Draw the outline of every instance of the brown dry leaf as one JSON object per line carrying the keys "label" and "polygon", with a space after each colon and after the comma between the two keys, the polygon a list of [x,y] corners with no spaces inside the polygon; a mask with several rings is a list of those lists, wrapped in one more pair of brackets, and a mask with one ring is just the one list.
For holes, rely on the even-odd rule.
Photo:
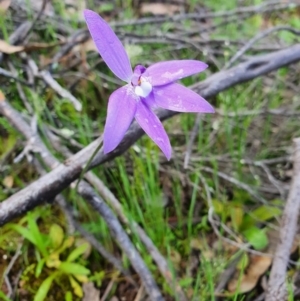
{"label": "brown dry leaf", "polygon": [[272,260],[272,258],[270,257],[254,255],[250,255],[250,262],[245,274],[243,275],[241,279],[239,279],[239,271],[237,274],[237,279],[234,279],[230,281],[228,285],[228,289],[230,292],[234,292],[239,291],[239,293],[244,293],[254,289],[260,277],[267,271],[271,264]]}
{"label": "brown dry leaf", "polygon": [[79,44],[74,47],[73,46],[72,52],[75,53],[82,51],[87,52],[91,51],[98,52],[96,47],[95,44],[91,38],[86,41],[86,42]]}
{"label": "brown dry leaf", "polygon": [[4,41],[5,40],[0,40],[0,52],[7,53],[5,54],[10,54],[23,51],[24,50],[24,46],[17,46],[11,45]]}
{"label": "brown dry leaf", "polygon": [[83,297],[82,301],[100,301],[100,291],[96,289],[93,283],[91,282],[86,282],[88,283],[84,283],[83,286],[84,297]]}
{"label": "brown dry leaf", "polygon": [[44,55],[40,55],[39,58],[39,62],[41,69],[42,69],[47,66],[51,64],[52,62],[52,58],[49,57]]}
{"label": "brown dry leaf", "polygon": [[87,52],[91,51],[98,52],[98,51],[94,42],[91,38],[89,39],[84,43],[80,45],[83,50]]}
{"label": "brown dry leaf", "polygon": [[24,47],[24,51],[31,51],[45,49],[53,48],[57,46],[63,45],[67,42],[66,41],[62,41],[60,42],[48,43],[38,42],[34,42],[20,47]]}
{"label": "brown dry leaf", "polygon": [[11,3],[11,0],[0,0],[0,13],[2,13],[6,12],[9,7]]}
{"label": "brown dry leaf", "polygon": [[0,89],[0,101],[4,101],[5,99],[5,97],[2,91]]}
{"label": "brown dry leaf", "polygon": [[173,4],[157,3],[142,3],[140,10],[141,15],[145,14],[150,13],[154,15],[173,15],[176,13],[180,12],[180,6],[178,5]]}
{"label": "brown dry leaf", "polygon": [[[249,255],[249,263],[247,268],[244,274],[241,278],[240,275],[240,271],[237,271],[234,279],[229,282],[228,287],[228,292],[235,292],[238,290],[239,293],[245,293],[255,288],[259,279],[269,268],[272,262],[272,257],[253,255]],[[264,251],[269,254],[274,254],[275,251],[278,244],[279,236],[279,232],[276,230],[270,229],[267,231],[268,241],[268,245]],[[294,240],[292,248],[290,254],[294,253],[297,249],[299,247],[300,237],[298,234]]]}
{"label": "brown dry leaf", "polygon": [[8,188],[12,188],[14,182],[14,178],[11,176],[6,176],[3,180],[3,182],[2,182],[5,187]]}

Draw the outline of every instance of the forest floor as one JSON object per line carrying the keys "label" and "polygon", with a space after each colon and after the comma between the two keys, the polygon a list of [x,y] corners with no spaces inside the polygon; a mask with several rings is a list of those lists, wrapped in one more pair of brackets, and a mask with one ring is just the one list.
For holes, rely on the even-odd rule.
{"label": "forest floor", "polygon": [[[167,60],[194,59],[206,62],[210,67],[203,72],[181,81],[202,95],[216,108],[216,113],[206,115],[186,113],[169,117],[163,122],[172,144],[172,158],[169,162],[149,137],[144,135],[120,151],[120,155],[105,159],[84,176],[83,171],[78,179],[88,185],[81,188],[78,181],[73,182],[56,197],[41,199],[26,212],[5,221],[0,229],[0,300],[41,301],[45,300],[124,301],[152,300],[156,290],[163,295],[155,300],[225,300],[264,300],[274,253],[278,242],[281,217],[287,200],[293,174],[293,139],[300,136],[300,64],[296,62],[252,77],[247,81],[237,78],[236,84],[208,93],[201,81],[212,83],[214,74],[227,72],[224,81],[231,76],[229,70],[261,55],[275,54],[300,42],[300,1],[216,0],[137,1],[133,0],[95,1],[65,1],[1,0],[0,5],[0,100],[3,104],[0,110],[0,205],[31,184],[100,137],[104,127],[109,95],[122,84],[111,72],[100,57],[90,36],[83,18],[83,8],[93,9],[109,22],[127,50],[133,66],[139,63],[147,66],[155,62]],[[299,300],[299,243],[296,235],[286,276],[289,300]],[[91,186],[101,207],[84,197]],[[153,295],[148,290],[147,273],[153,277]],[[215,86],[223,84],[216,78]]]}

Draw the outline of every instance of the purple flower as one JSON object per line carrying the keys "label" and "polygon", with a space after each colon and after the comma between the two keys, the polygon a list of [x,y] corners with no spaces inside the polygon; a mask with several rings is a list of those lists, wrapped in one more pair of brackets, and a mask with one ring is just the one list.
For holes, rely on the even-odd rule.
{"label": "purple flower", "polygon": [[98,50],[103,59],[111,70],[117,77],[126,82],[126,85],[113,92],[109,99],[106,123],[104,130],[104,153],[108,153],[116,148],[123,138],[134,118],[146,133],[158,146],[163,152],[169,161],[171,157],[171,147],[169,139],[160,120],[153,112],[151,108],[159,107],[180,112],[190,112],[213,113],[214,109],[208,102],[196,93],[189,89],[175,82],[180,79],[200,72],[206,69],[207,65],[201,61],[191,60],[181,60],[165,61],[154,64],[147,68],[141,65],[137,65],[133,71],[127,54],[121,42],[107,23],[96,13],[90,10],[84,10],[84,16],[91,35]]}

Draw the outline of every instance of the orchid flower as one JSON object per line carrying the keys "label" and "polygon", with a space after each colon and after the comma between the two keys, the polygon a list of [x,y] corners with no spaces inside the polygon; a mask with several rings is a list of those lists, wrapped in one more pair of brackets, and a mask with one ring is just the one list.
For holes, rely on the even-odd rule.
{"label": "orchid flower", "polygon": [[167,134],[162,124],[153,111],[153,108],[159,107],[179,112],[190,112],[213,113],[214,109],[208,102],[196,93],[180,84],[176,83],[176,81],[183,78],[203,71],[208,67],[204,62],[193,60],[179,60],[165,61],[152,64],[147,68],[139,64],[132,70],[129,58],[121,42],[106,21],[105,21],[96,13],[90,10],[84,10],[84,16],[90,33],[98,51],[109,68],[117,77],[126,82],[124,86],[113,92],[109,99],[108,105],[107,116],[103,134],[104,154],[113,151],[121,141],[132,122],[134,118],[150,138],[155,142],[165,155],[168,160],[171,158],[171,145]]}

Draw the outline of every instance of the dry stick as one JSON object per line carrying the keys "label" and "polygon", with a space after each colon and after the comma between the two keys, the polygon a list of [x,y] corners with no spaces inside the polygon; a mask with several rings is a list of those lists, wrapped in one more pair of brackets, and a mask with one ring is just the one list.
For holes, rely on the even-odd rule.
{"label": "dry stick", "polygon": [[209,167],[202,166],[200,169],[209,173],[218,175],[219,177],[229,182],[246,191],[254,198],[263,204],[267,205],[268,203],[264,198],[259,195],[256,191],[246,184],[242,182],[241,182],[235,178],[228,175],[222,172],[217,171]]}
{"label": "dry stick", "polygon": [[135,285],[135,282],[128,270],[124,269],[122,262],[116,257],[107,251],[103,245],[90,233],[83,228],[74,218],[72,213],[72,209],[65,199],[61,194],[60,194],[56,196],[55,200],[56,202],[64,212],[66,216],[68,219],[68,221],[71,225],[73,227],[93,246],[95,250],[99,252],[103,257],[104,258],[118,270],[127,277],[130,282]]}
{"label": "dry stick", "polygon": [[192,131],[190,135],[189,141],[188,143],[186,152],[184,162],[184,168],[187,169],[188,167],[189,162],[191,153],[192,153],[192,148],[198,132],[199,132],[199,128],[202,115],[202,114],[198,113],[196,118]]}
{"label": "dry stick", "polygon": [[232,240],[222,235],[217,226],[221,226],[227,233],[234,237],[236,237],[236,235],[224,224],[214,219],[214,209],[212,201],[211,194],[209,190],[209,187],[204,177],[200,174],[200,179],[205,189],[209,209],[208,214],[208,219],[213,229],[215,234],[222,240],[227,243],[236,247],[242,250],[255,255],[262,256],[272,257],[272,254],[271,254],[260,252],[249,248],[251,247],[249,243],[246,244],[237,242],[238,238],[235,239],[237,240]]}
{"label": "dry stick", "polygon": [[[0,203],[0,225],[4,224],[20,214],[24,213],[47,200],[52,199],[75,180],[80,176],[91,156],[98,147],[100,138],[96,140],[83,149],[53,170],[39,179]],[[300,43],[285,49],[268,54],[254,57],[230,69],[221,71],[211,76],[204,81],[194,86],[195,91],[202,95],[205,98],[209,98],[237,84],[248,81],[280,68],[296,62],[300,60]],[[98,152],[90,163],[88,170],[120,155],[124,152],[142,136],[143,132],[135,121],[127,132],[121,144],[113,151],[107,154],[103,153],[102,149]],[[162,120],[170,118],[179,113],[162,109],[157,110],[158,117]],[[8,104],[0,96],[0,112],[4,112],[9,109]]]}
{"label": "dry stick", "polygon": [[21,83],[27,86],[31,86],[30,83],[27,82],[21,79],[20,78],[9,71],[6,70],[0,67],[0,77],[3,76]]}
{"label": "dry stick", "polygon": [[[107,285],[104,292],[103,292],[100,300],[98,301],[105,301],[109,294],[113,288],[113,286],[115,283],[117,279],[117,275],[113,275],[112,279],[110,281]],[[114,298],[110,299],[113,300],[113,299]]]}
{"label": "dry stick", "polygon": [[59,94],[60,96],[69,100],[74,106],[77,111],[81,111],[82,107],[82,104],[67,90],[60,85],[52,76],[49,71],[45,70],[44,70],[39,73],[39,74],[46,84]]}
{"label": "dry stick", "polygon": [[32,73],[32,77],[37,77],[35,76],[42,78],[47,85],[48,86],[54,90],[57,94],[66,99],[70,101],[74,106],[77,111],[81,111],[82,107],[82,105],[68,90],[63,87],[54,79],[49,71],[45,70],[43,70],[39,72],[39,68],[35,62],[35,61],[30,58],[26,53],[21,53],[20,55],[22,59],[27,59],[27,63],[29,68]]}
{"label": "dry stick", "polygon": [[189,19],[201,20],[205,20],[213,18],[229,17],[235,15],[248,14],[261,13],[272,12],[278,10],[283,10],[289,8],[296,8],[300,5],[298,1],[287,3],[283,3],[279,0],[273,1],[267,1],[260,5],[254,6],[239,7],[239,8],[233,10],[227,11],[212,12],[196,13],[178,14],[173,16],[161,17],[153,17],[143,18],[136,20],[129,20],[118,22],[110,23],[114,26],[117,27],[129,25],[139,25],[151,23],[152,24],[156,24],[166,22],[176,22]]}
{"label": "dry stick", "polygon": [[[17,44],[19,41],[23,41],[23,40],[26,36],[30,29],[32,25],[32,22],[28,21],[27,21],[23,23],[22,23],[13,33],[9,38],[9,43],[13,45]],[[3,54],[1,51],[0,53],[0,62],[1,62],[3,58]]]}
{"label": "dry stick", "polygon": [[163,301],[164,299],[161,294],[159,289],[152,276],[140,255],[136,250],[120,223],[112,211],[109,207],[95,192],[91,186],[86,183],[82,181],[78,187],[78,192],[98,211],[105,220],[114,238],[119,244],[123,250],[126,254],[132,265],[141,278],[148,294],[151,300],[156,301]]}
{"label": "dry stick", "polygon": [[43,70],[39,72],[39,68],[35,62],[35,61],[30,58],[26,53],[21,53],[20,55],[22,59],[27,59],[28,69],[30,71],[31,79],[32,80],[28,82],[34,83],[34,77],[39,77],[43,79],[47,86],[48,86],[54,90],[57,94],[71,102],[77,111],[81,111],[82,107],[82,105],[69,91],[64,88],[54,79],[49,71],[45,70]]}
{"label": "dry stick", "polygon": [[286,195],[284,187],[284,183],[276,179],[273,175],[269,169],[265,164],[261,163],[259,164],[257,164],[266,174],[270,183],[277,189],[280,195],[281,199],[285,199],[286,197]]}
{"label": "dry stick", "polygon": [[[67,205],[67,203],[65,199],[62,194],[58,194],[54,200],[58,205],[63,213],[65,217],[67,225],[67,234],[70,235],[74,235],[75,229],[75,225],[72,210]],[[32,166],[33,165],[36,170],[39,174],[41,176],[45,175],[46,171],[44,167],[38,159],[37,157],[33,157],[29,162]]]}
{"label": "dry stick", "polygon": [[[93,206],[100,214],[104,219],[109,228],[112,233],[114,238],[126,254],[132,265],[141,278],[146,290],[152,301],[164,301],[164,300],[157,285],[142,258],[135,248],[131,241],[112,211],[104,201],[97,195],[93,189],[87,182],[81,181],[78,187],[79,194]],[[42,157],[44,161],[50,168],[57,164],[57,160],[48,150],[42,141],[38,136],[24,120],[20,114],[16,111],[3,99],[3,95],[0,94],[0,103],[6,103],[6,110],[3,112],[5,116],[15,128],[34,144],[35,141],[37,147],[41,152]]]}
{"label": "dry stick", "polygon": [[224,67],[224,69],[226,69],[230,68],[233,64],[235,62],[248,50],[250,49],[253,44],[271,34],[277,31],[282,31],[282,30],[291,32],[295,35],[300,35],[300,30],[296,30],[294,27],[280,25],[280,26],[273,27],[261,32],[248,41],[249,42],[240,49],[228,62]]}
{"label": "dry stick", "polygon": [[123,209],[119,201],[110,190],[106,187],[102,181],[91,172],[87,172],[85,176],[86,179],[110,205],[116,212],[119,217],[123,223],[130,227],[133,232],[135,232],[143,243],[147,250],[158,267],[162,275],[170,287],[170,288],[175,289],[176,294],[179,298],[179,300],[183,301],[187,300],[186,296],[172,275],[172,273],[169,268],[166,260],[161,254],[150,238],[148,236],[142,227],[140,227],[137,223],[133,221],[129,222],[127,218],[123,213]]}
{"label": "dry stick", "polygon": [[279,239],[273,262],[265,301],[280,301],[287,300],[288,295],[285,282],[286,280],[286,272],[291,250],[296,233],[300,206],[300,138],[296,138],[294,141],[294,156],[293,163],[294,161],[293,173],[294,173],[292,182],[288,197],[282,217]]}
{"label": "dry stick", "polygon": [[34,28],[37,23],[43,14],[47,4],[48,0],[43,0],[42,5],[41,3],[41,7],[37,15],[33,21],[32,23],[31,21],[31,26],[30,26],[25,34],[24,33],[23,40],[27,38],[30,33]]}
{"label": "dry stick", "polygon": [[22,253],[21,249],[22,245],[21,243],[20,243],[17,248],[15,255],[14,255],[6,269],[5,268],[4,275],[3,275],[8,291],[7,297],[10,298],[11,298],[13,294],[13,290],[10,282],[8,276],[15,263],[18,258]]}
{"label": "dry stick", "polygon": [[136,282],[135,281],[128,270],[124,269],[122,262],[116,257],[107,251],[103,245],[90,233],[83,228],[76,220],[73,216],[71,207],[67,202],[64,197],[60,194],[56,196],[55,200],[56,202],[64,212],[65,215],[72,227],[76,229],[94,248],[97,251],[110,263],[118,270],[127,277],[130,282],[135,286],[136,286]]}
{"label": "dry stick", "polygon": [[293,110],[288,110],[284,108],[279,108],[275,109],[271,109],[253,110],[246,110],[235,112],[228,112],[224,113],[222,110],[218,109],[216,111],[217,114],[223,117],[234,117],[232,118],[241,117],[251,116],[266,115],[284,116],[286,117],[295,117],[300,116],[300,112],[292,111]]}
{"label": "dry stick", "polygon": [[[68,91],[61,86],[52,76],[48,71],[44,70],[39,73],[39,74],[46,84],[59,94],[60,96],[69,100],[74,106],[76,110],[80,111],[82,107],[81,103]],[[9,38],[9,42],[12,44],[16,44],[25,39],[28,34],[32,29],[34,24],[31,22],[25,22],[19,26],[16,30]],[[9,72],[1,68],[2,74],[19,81],[26,85],[30,85],[26,82],[21,80],[22,79],[17,78]],[[33,60],[28,59],[30,64],[32,65],[33,73],[38,73],[39,68],[38,67]],[[44,1],[40,12],[42,13],[44,6],[48,2],[45,0]],[[20,55],[24,58],[29,58],[24,52]],[[3,53],[0,52],[0,63],[3,58]],[[37,18],[40,18],[41,14],[38,14]]]}
{"label": "dry stick", "polygon": [[[242,257],[243,253],[240,253],[230,262],[226,268],[220,275],[218,278],[217,285],[216,283],[214,294],[215,292],[215,295],[221,294],[222,292],[225,288],[230,280],[234,277],[234,273],[236,272],[236,268]],[[222,300],[224,300],[223,297]]]}
{"label": "dry stick", "polygon": [[85,29],[81,29],[72,34],[72,36],[68,38],[68,42],[60,48],[60,49],[54,56],[51,61],[50,71],[51,70],[52,70],[54,64],[59,62],[59,60],[69,52],[77,45],[83,43],[90,38],[89,32]]}
{"label": "dry stick", "polygon": [[[16,81],[16,85],[18,92],[19,95],[22,101],[24,106],[29,114],[32,115],[33,115],[33,111],[32,107],[28,101],[28,100],[23,89],[21,85],[18,81]],[[12,73],[16,76],[18,75],[17,71],[11,61],[8,61],[8,65]]]}

